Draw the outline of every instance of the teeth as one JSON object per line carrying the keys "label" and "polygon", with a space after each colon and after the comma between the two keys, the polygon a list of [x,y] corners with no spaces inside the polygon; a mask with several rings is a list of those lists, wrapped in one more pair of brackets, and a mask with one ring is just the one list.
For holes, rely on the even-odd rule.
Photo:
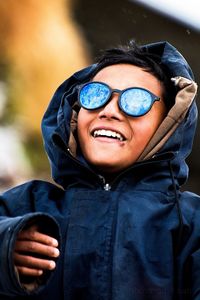
{"label": "teeth", "polygon": [[115,138],[121,141],[123,141],[123,137],[118,133],[110,130],[106,130],[102,129],[100,130],[95,130],[93,136],[95,137],[99,136],[103,136]]}

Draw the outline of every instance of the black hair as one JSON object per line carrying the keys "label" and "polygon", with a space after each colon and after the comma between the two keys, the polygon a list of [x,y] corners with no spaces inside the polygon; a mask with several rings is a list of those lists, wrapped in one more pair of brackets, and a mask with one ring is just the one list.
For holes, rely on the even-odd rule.
{"label": "black hair", "polygon": [[155,76],[163,85],[164,90],[164,94],[163,96],[165,104],[168,109],[173,106],[175,100],[176,90],[172,82],[168,71],[166,66],[161,63],[161,58],[157,55],[148,52],[148,48],[137,45],[135,41],[131,40],[128,46],[120,46],[117,48],[111,48],[106,50],[97,58],[96,67],[92,76],[93,78],[102,68],[112,65],[123,63],[131,64],[139,67]]}

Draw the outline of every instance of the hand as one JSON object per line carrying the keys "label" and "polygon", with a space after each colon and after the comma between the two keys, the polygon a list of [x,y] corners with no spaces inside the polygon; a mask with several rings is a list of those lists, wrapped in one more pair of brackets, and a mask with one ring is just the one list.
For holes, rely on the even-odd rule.
{"label": "hand", "polygon": [[[45,234],[39,233],[37,225],[33,225],[21,231],[18,236],[16,242],[14,252],[14,263],[19,275],[26,276],[41,276],[45,270],[53,270],[56,266],[56,262],[52,259],[59,256],[58,244],[57,240]],[[37,256],[41,256],[41,258],[34,257],[34,253],[36,257]]]}

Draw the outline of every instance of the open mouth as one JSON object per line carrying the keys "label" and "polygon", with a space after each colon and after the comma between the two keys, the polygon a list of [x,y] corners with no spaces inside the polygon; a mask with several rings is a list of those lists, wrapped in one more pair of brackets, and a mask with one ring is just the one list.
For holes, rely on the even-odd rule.
{"label": "open mouth", "polygon": [[116,139],[120,141],[124,141],[125,140],[124,136],[123,136],[119,133],[115,131],[102,129],[98,129],[100,130],[94,130],[92,133],[92,135],[94,138],[99,137],[105,137],[113,139]]}

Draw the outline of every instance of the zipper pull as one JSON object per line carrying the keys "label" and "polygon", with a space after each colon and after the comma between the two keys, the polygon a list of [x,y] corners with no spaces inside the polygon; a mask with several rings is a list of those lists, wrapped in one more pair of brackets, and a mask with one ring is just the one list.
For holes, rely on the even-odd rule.
{"label": "zipper pull", "polygon": [[111,187],[109,183],[106,183],[104,186],[104,190],[106,191],[110,191],[111,189]]}
{"label": "zipper pull", "polygon": [[108,183],[106,183],[105,178],[101,175],[99,175],[100,180],[102,181],[104,190],[106,191],[110,191],[111,189],[111,185]]}

